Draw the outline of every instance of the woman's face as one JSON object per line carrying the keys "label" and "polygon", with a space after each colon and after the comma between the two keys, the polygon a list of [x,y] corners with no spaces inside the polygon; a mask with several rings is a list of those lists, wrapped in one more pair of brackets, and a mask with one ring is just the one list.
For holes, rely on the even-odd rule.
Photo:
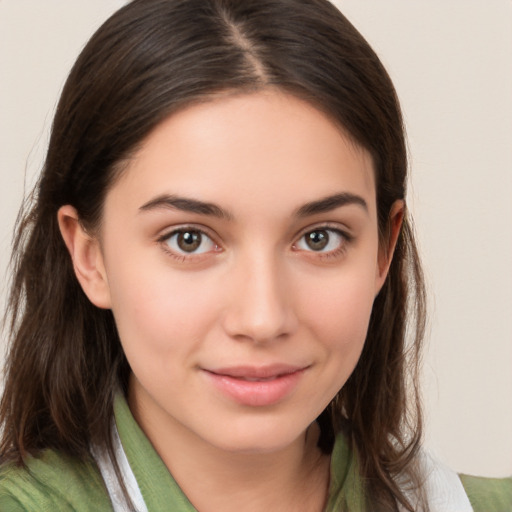
{"label": "woman's face", "polygon": [[370,155],[350,141],[325,115],[297,98],[273,91],[266,91],[247,95],[235,95],[190,107],[170,117],[155,129],[107,195],[100,235],[98,267],[104,283],[104,300],[95,301],[94,292],[88,294],[95,303],[113,310],[122,345],[133,372],[129,400],[143,429],[151,438],[176,433],[228,451],[267,452],[281,448],[298,439],[347,381],[362,351],[373,301],[385,278],[386,264],[379,255],[375,183]]}

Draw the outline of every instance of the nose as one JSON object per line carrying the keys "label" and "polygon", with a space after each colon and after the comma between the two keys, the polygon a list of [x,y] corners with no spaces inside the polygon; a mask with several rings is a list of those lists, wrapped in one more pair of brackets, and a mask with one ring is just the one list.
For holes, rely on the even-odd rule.
{"label": "nose", "polygon": [[229,287],[230,293],[229,305],[224,316],[224,328],[227,334],[233,338],[240,340],[247,340],[260,344],[267,343],[290,336],[297,327],[297,319],[293,306],[290,283],[284,270],[276,259],[269,256],[260,256],[249,258],[244,262],[239,264],[237,269],[231,274]]}

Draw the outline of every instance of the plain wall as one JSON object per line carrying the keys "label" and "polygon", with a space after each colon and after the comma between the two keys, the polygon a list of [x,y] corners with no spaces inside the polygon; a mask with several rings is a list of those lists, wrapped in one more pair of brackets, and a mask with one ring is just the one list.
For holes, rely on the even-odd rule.
{"label": "plain wall", "polygon": [[[414,214],[427,276],[430,303],[429,328],[424,377],[427,420],[426,441],[443,460],[458,471],[493,476],[512,474],[512,53],[512,3],[508,0],[435,0],[412,2],[408,0],[337,0],[336,4],[364,35],[383,60],[394,81],[403,105],[409,140],[412,177],[408,201]],[[52,115],[62,84],[82,45],[105,18],[125,2],[118,0],[2,0],[0,10],[0,273],[5,273],[13,224],[25,190],[30,188],[43,160]],[[5,283],[3,279],[0,299],[4,299]]]}

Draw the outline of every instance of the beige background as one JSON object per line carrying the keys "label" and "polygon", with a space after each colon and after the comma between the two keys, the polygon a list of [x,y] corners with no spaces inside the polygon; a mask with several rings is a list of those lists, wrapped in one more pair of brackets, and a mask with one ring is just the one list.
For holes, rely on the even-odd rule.
{"label": "beige background", "polygon": [[[497,477],[512,473],[512,66],[512,2],[508,0],[422,0],[337,0],[337,4],[376,49],[394,79],[406,116],[413,177],[408,200],[415,214],[427,274],[431,304],[429,346],[425,361],[425,395],[428,443],[454,470]],[[121,0],[0,0],[0,273],[4,277],[12,228],[25,188],[30,188],[43,158],[51,117],[61,88],[75,57],[94,29],[114,10],[125,2]],[[0,296],[3,301],[6,280],[2,278]]]}

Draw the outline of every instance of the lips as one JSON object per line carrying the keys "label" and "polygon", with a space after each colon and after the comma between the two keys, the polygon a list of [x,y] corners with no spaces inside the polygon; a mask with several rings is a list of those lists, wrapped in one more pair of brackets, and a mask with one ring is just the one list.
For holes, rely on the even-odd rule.
{"label": "lips", "polygon": [[229,399],[243,405],[258,407],[270,406],[282,401],[291,395],[299,383],[308,367],[304,367],[281,364],[261,367],[243,366],[211,369],[205,369],[204,374],[216,390]]}
{"label": "lips", "polygon": [[260,367],[248,366],[241,366],[208,370],[209,371],[218,375],[222,375],[230,377],[251,380],[266,380],[293,373],[304,369],[304,367],[281,364]]}

